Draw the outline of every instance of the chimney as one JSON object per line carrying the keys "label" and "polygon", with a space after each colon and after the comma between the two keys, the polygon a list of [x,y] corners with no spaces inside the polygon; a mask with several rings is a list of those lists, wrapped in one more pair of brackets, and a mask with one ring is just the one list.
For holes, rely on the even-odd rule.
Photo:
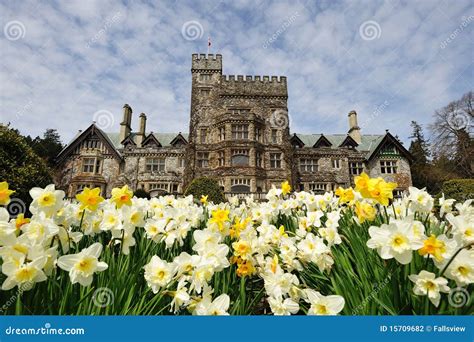
{"label": "chimney", "polygon": [[126,103],[123,107],[124,111],[123,112],[123,119],[121,123],[120,124],[120,142],[121,142],[130,135],[131,131],[132,110],[132,108],[127,104]]}
{"label": "chimney", "polygon": [[349,119],[349,129],[348,133],[359,145],[361,142],[361,138],[360,127],[358,126],[357,115],[356,110],[351,110],[348,115]]}
{"label": "chimney", "polygon": [[136,142],[138,147],[142,147],[142,143],[145,137],[146,131],[146,122],[147,118],[145,113],[141,113],[139,117],[139,131],[137,135],[137,140]]}

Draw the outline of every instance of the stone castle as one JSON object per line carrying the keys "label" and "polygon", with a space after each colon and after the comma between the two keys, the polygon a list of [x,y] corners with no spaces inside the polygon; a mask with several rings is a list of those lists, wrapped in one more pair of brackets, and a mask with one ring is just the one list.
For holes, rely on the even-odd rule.
{"label": "stone castle", "polygon": [[222,55],[193,54],[191,71],[192,81],[191,104],[189,134],[147,132],[146,127],[147,116],[142,112],[139,116],[139,131],[132,131],[132,108],[126,103],[123,108],[123,119],[118,133],[106,133],[94,123],[75,137],[57,156],[56,182],[71,198],[85,187],[101,187],[103,196],[110,196],[112,188],[126,184],[132,189],[144,189],[153,196],[164,194],[182,194],[192,179],[202,176],[215,178],[227,195],[254,194],[257,198],[261,197],[274,185],[279,186],[284,179],[290,181],[294,189],[319,193],[333,190],[340,186],[347,187],[352,185],[354,177],[364,171],[373,177],[379,176],[398,183],[397,196],[411,185],[410,154],[397,139],[387,131],[382,135],[363,135],[358,125],[356,111],[348,113],[349,127],[347,134],[306,134],[290,133],[287,103],[288,98],[287,79],[283,76],[238,76],[222,74]]}

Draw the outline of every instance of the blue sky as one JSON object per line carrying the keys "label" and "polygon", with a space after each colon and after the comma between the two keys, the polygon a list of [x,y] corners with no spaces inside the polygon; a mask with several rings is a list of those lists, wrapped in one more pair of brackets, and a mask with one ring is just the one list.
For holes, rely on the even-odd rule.
{"label": "blue sky", "polygon": [[47,128],[57,128],[65,143],[96,119],[106,131],[118,131],[124,102],[130,104],[134,111],[133,128],[138,128],[138,113],[145,112],[148,117],[148,129],[157,132],[188,132],[191,78],[190,73],[191,53],[206,53],[208,35],[212,40],[211,52],[223,54],[224,74],[249,75],[287,75],[289,88],[289,110],[292,132],[307,133],[344,133],[348,130],[347,113],[353,109],[357,110],[362,133],[382,133],[387,128],[406,142],[410,132],[410,121],[414,119],[423,124],[430,123],[434,111],[473,89],[473,44],[474,10],[471,1],[277,1],[157,1],[152,4],[139,1],[1,1],[0,6],[2,34],[0,50],[0,122],[9,123],[24,134],[39,135]]}

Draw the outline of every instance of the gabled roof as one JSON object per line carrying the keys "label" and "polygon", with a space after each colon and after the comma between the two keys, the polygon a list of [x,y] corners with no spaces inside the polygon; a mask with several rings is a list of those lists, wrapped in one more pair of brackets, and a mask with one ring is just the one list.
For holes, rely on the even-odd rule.
{"label": "gabled roof", "polygon": [[313,147],[315,148],[322,147],[331,147],[333,144],[322,134],[321,134],[318,140],[314,143]]}
{"label": "gabled roof", "polygon": [[151,133],[143,140],[142,145],[142,146],[146,146],[150,144],[154,144],[158,147],[162,147],[162,146],[160,142],[153,133]]}
{"label": "gabled roof", "polygon": [[304,146],[305,145],[301,139],[296,135],[296,132],[290,139],[291,144],[294,145],[298,145],[300,148]]}
{"label": "gabled roof", "polygon": [[187,145],[188,142],[187,141],[184,137],[181,132],[169,143],[173,146],[174,146],[179,142],[180,142],[185,145]]}
{"label": "gabled roof", "polygon": [[72,140],[69,144],[64,147],[62,151],[57,155],[56,160],[59,163],[72,153],[79,145],[91,135],[95,135],[108,147],[110,152],[118,159],[122,159],[121,155],[111,140],[106,133],[105,133],[99,128],[95,124],[91,124],[87,129],[82,132],[79,132]]}
{"label": "gabled roof", "polygon": [[130,145],[136,146],[136,144],[134,140],[132,135],[129,135],[128,137],[124,139],[121,143],[121,145],[126,146],[132,144]]}
{"label": "gabled roof", "polygon": [[[158,133],[150,132],[144,136],[148,137],[151,133],[159,141],[162,147],[166,147],[173,146],[172,143],[178,136],[181,136],[184,140],[187,145],[188,134],[178,133]],[[116,132],[110,133],[105,133],[112,142],[116,149],[122,148],[120,138],[120,134]],[[135,143],[137,135],[135,131],[130,134]]]}
{"label": "gabled roof", "polygon": [[349,135],[348,134],[344,140],[343,140],[339,146],[340,147],[344,147],[348,146],[353,147],[357,147],[358,145],[358,143]]}
{"label": "gabled roof", "polygon": [[413,159],[409,151],[402,145],[400,141],[391,134],[388,131],[383,137],[375,148],[368,153],[367,158],[369,160],[373,159],[374,157],[378,155],[380,151],[386,144],[391,143],[401,152],[401,154],[411,162]]}

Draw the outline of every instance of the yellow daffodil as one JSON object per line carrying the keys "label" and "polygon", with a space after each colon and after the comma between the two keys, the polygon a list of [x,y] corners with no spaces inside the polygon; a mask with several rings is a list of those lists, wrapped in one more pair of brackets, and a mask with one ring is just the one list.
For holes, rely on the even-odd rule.
{"label": "yellow daffodil", "polygon": [[30,220],[29,218],[25,218],[23,213],[20,213],[15,220],[15,226],[17,230],[20,230],[22,226],[30,222]]}
{"label": "yellow daffodil", "polygon": [[201,204],[206,205],[207,205],[208,201],[208,195],[202,195],[200,199]]}
{"label": "yellow daffodil", "polygon": [[362,196],[366,198],[369,197],[368,188],[370,178],[364,171],[360,176],[356,176],[354,179],[355,186],[355,190],[361,193]]}
{"label": "yellow daffodil", "polygon": [[376,215],[376,211],[375,207],[374,207],[368,203],[366,203],[356,202],[355,207],[355,212],[358,218],[360,223],[362,223],[366,221],[372,221],[374,220]]}
{"label": "yellow daffodil", "polygon": [[292,189],[291,186],[288,181],[284,181],[286,182],[282,182],[281,185],[282,194],[284,195],[288,195],[286,194],[290,193],[291,189]]}
{"label": "yellow daffodil", "polygon": [[221,230],[222,231],[224,227],[224,223],[228,221],[229,221],[229,216],[230,210],[218,209],[213,211],[212,210],[210,222],[218,225],[220,231]]}
{"label": "yellow daffodil", "polygon": [[5,205],[9,204],[10,200],[10,195],[14,193],[16,191],[10,190],[9,191],[9,186],[7,182],[5,180],[4,182],[0,182],[0,205]]}
{"label": "yellow daffodil", "polygon": [[232,246],[234,250],[234,255],[241,258],[241,259],[246,260],[251,256],[252,252],[251,246],[249,242],[244,240],[240,240],[237,242],[233,242]]}
{"label": "yellow daffodil", "polygon": [[86,186],[83,191],[79,194],[76,195],[76,199],[81,203],[81,210],[88,209],[91,211],[96,211],[98,207],[99,204],[104,201],[104,198],[100,196],[101,189],[99,188],[90,189]]}
{"label": "yellow daffodil", "polygon": [[384,206],[388,206],[389,202],[389,199],[393,199],[393,190],[397,187],[397,183],[389,182],[385,182],[381,177],[375,178],[371,178],[365,173],[363,173],[359,176],[355,177],[354,181],[356,186],[355,189],[357,191],[365,198],[369,198],[373,199],[377,201]]}
{"label": "yellow daffodil", "polygon": [[354,193],[352,187],[345,189],[341,187],[339,187],[339,188],[335,190],[335,195],[339,197],[339,202],[342,203],[347,203],[352,201],[353,199],[354,201]]}
{"label": "yellow daffodil", "polygon": [[117,207],[117,208],[121,208],[124,205],[130,206],[132,205],[132,201],[131,200],[133,196],[133,192],[129,189],[127,185],[125,185],[121,188],[116,188],[112,189],[112,196],[111,201],[115,203]]}
{"label": "yellow daffodil", "polygon": [[444,242],[440,240],[437,239],[435,235],[432,234],[432,235],[423,242],[423,247],[418,250],[418,253],[422,256],[428,255],[432,255],[438,262],[442,261],[444,259],[442,255],[446,252],[446,246]]}
{"label": "yellow daffodil", "polygon": [[256,272],[255,268],[251,262],[247,260],[248,261],[245,261],[238,263],[237,271],[236,272],[239,277],[242,277],[249,276],[255,273]]}

